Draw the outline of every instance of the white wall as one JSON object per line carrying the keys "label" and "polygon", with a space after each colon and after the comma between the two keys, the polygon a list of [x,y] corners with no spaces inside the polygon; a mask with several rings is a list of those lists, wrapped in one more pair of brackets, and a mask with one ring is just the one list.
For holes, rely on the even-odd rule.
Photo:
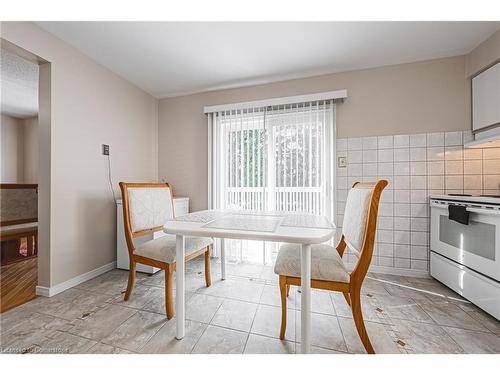
{"label": "white wall", "polygon": [[38,183],[39,140],[38,139],[38,120],[37,116],[32,118],[23,119],[23,151],[24,167],[23,169],[24,183],[29,184],[34,184]]}
{"label": "white wall", "polygon": [[24,149],[23,124],[22,120],[2,114],[1,116],[0,133],[0,146],[1,170],[0,183],[24,183]]}
{"label": "white wall", "polygon": [[333,74],[317,77],[292,80],[256,86],[210,92],[161,100],[159,106],[159,177],[164,178],[171,183],[178,194],[189,196],[191,206],[194,210],[205,209],[207,205],[207,119],[203,112],[203,106],[329,91],[339,89],[348,89],[348,98],[344,103],[337,105],[337,137],[352,137],[442,131],[467,130],[470,126],[468,85],[465,75],[465,56],[448,58]]}
{"label": "white wall", "polygon": [[[50,75],[48,82],[40,82],[40,91],[46,86],[51,92],[50,102],[41,98],[40,105],[46,103],[50,108],[50,129],[44,129],[46,118],[40,118],[41,133],[39,181],[42,185],[51,184],[50,195],[44,196],[44,202],[50,209],[50,274],[44,269],[40,270],[42,278],[40,284],[47,287],[55,285],[114,261],[116,244],[116,211],[107,180],[107,161],[101,154],[101,143],[110,144],[114,189],[119,196],[118,181],[153,181],[156,175],[156,124],[157,100],[120,77],[94,62],[72,47],[31,23],[23,22],[1,22],[1,37],[18,46],[50,62]],[[44,149],[50,142],[50,149]],[[52,163],[45,163],[49,157]]]}

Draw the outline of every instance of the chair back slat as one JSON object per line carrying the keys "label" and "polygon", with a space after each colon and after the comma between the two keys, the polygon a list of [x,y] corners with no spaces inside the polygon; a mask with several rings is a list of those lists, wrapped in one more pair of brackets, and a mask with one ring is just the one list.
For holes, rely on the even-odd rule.
{"label": "chair back slat", "polygon": [[173,218],[173,213],[171,192],[169,187],[135,187],[133,188],[128,188],[128,199],[131,229],[133,233],[162,226],[164,223]]}
{"label": "chair back slat", "polygon": [[379,203],[382,191],[389,183],[385,180],[381,180],[371,183],[354,183],[352,188],[349,192],[347,199],[342,230],[342,237],[350,251],[358,258],[358,260],[351,274],[351,280],[354,281],[359,278],[361,282],[367,272],[372,258],[374,245]]}
{"label": "chair back slat", "polygon": [[120,186],[122,193],[122,197],[124,225],[126,239],[129,252],[133,252],[135,248],[133,238],[143,236],[162,229],[164,224],[175,216],[174,212],[172,192],[168,183],[130,183],[120,182]]}

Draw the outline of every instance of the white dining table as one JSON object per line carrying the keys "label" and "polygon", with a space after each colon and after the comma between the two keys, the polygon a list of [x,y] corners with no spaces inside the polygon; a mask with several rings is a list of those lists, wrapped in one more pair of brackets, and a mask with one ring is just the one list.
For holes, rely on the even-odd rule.
{"label": "white dining table", "polygon": [[[311,245],[325,242],[331,239],[335,232],[335,226],[324,216],[266,211],[212,210],[206,210],[191,213],[168,221],[164,226],[164,233],[176,235],[176,338],[182,340],[185,334],[185,236],[189,236],[268,241],[274,242],[295,243],[301,245],[301,353],[310,353],[311,337]],[[221,241],[222,245],[220,250],[221,264],[221,278],[225,280],[225,260],[224,241]]]}

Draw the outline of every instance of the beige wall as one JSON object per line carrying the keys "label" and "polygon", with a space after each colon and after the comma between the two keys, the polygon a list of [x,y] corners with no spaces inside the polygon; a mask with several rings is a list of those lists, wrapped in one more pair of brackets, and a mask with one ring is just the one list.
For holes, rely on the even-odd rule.
{"label": "beige wall", "polygon": [[37,183],[38,159],[38,133],[37,118],[20,119],[2,114],[1,129],[1,183]]}
{"label": "beige wall", "polygon": [[[70,46],[30,23],[18,22],[1,22],[1,37],[50,62],[49,82],[40,82],[40,91],[45,87],[52,91],[50,101],[40,98],[40,105],[48,105],[51,113],[44,113],[40,120],[41,159],[40,184],[51,184],[50,195],[44,196],[44,204],[48,204],[51,212],[50,233],[50,275],[40,283],[45,286],[52,286],[114,261],[116,257],[116,211],[107,180],[107,161],[101,154],[101,143],[110,143],[113,185],[118,196],[118,181],[152,181],[156,174],[156,156],[155,152],[157,100],[125,80],[94,62]],[[44,124],[50,120],[50,129]],[[49,157],[52,163],[46,163]],[[50,149],[45,148],[50,143]]]}
{"label": "beige wall", "polygon": [[348,89],[348,99],[337,107],[337,137],[349,137],[463,130],[469,129],[469,106],[468,83],[465,77],[465,56],[449,58],[328,75],[236,89],[217,91],[161,100],[159,106],[159,178],[164,178],[172,184],[177,194],[189,196],[193,210],[207,208],[207,121],[203,111],[203,106],[343,89]]}
{"label": "beige wall", "polygon": [[24,156],[23,154],[24,164],[23,173],[24,179],[24,183],[30,184],[34,184],[38,183],[38,162],[39,158],[38,155],[39,151],[38,132],[38,117],[23,119],[23,133],[24,139],[23,144]]}
{"label": "beige wall", "polygon": [[473,75],[488,67],[494,63],[498,62],[500,59],[500,30],[499,30],[491,36],[477,47],[470,53],[466,57],[466,72],[468,77]]}
{"label": "beige wall", "polygon": [[0,183],[24,183],[24,153],[23,120],[2,114],[1,117],[1,129],[0,142],[1,172]]}

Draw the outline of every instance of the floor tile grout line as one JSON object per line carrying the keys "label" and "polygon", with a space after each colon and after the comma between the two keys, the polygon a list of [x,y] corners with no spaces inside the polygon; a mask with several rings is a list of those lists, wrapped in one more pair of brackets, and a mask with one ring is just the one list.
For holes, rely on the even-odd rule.
{"label": "floor tile grout line", "polygon": [[[205,325],[204,326],[203,330],[199,336],[189,352],[189,354],[192,354],[194,350],[203,336],[207,330],[209,326],[209,324],[203,323],[199,323],[201,324]],[[181,340],[185,339],[185,336],[181,339]],[[178,339],[176,338],[175,338],[176,340]]]}
{"label": "floor tile grout line", "polygon": [[482,322],[477,319],[468,312],[461,307],[460,305],[455,305],[461,310],[477,323],[486,329],[491,333],[496,334],[496,333],[491,330]]}
{"label": "floor tile grout line", "polygon": [[[206,324],[206,326],[202,333],[196,341],[196,342],[190,352],[190,355],[196,347],[199,342],[207,330],[214,318],[217,313],[224,302],[225,300],[225,298],[221,298],[222,300],[221,304],[219,305],[217,309],[208,323],[203,323],[201,324]],[[218,298],[220,298],[219,296]]]}
{"label": "floor tile grout line", "polygon": [[[245,346],[243,352],[244,353],[246,349],[248,343],[249,337],[252,331],[253,326],[255,322],[255,319],[257,315],[257,313],[259,309],[260,304],[261,303],[257,304],[257,308],[256,308],[254,313],[253,316],[252,322],[250,326],[249,332]],[[264,291],[264,289],[263,288],[262,295]],[[262,300],[262,296],[261,294],[261,298]]]}
{"label": "floor tile grout line", "polygon": [[[111,332],[105,337],[100,340],[101,343],[119,348],[120,349],[126,350],[133,351],[132,349],[128,348],[121,347],[117,345],[113,345],[108,342],[108,343],[101,341],[104,340],[115,332],[127,322],[140,312],[145,312],[157,315],[163,315],[152,312],[142,310],[138,310],[137,312],[132,315],[118,326],[118,327]],[[165,320],[160,326],[147,340],[143,345],[141,345],[137,352],[140,352],[145,345],[159,332],[164,325],[168,323],[168,320]]]}
{"label": "floor tile grout line", "polygon": [[[472,329],[459,326],[439,323],[424,310],[429,317],[430,321],[421,321],[403,317],[395,318],[398,320],[439,327],[445,331],[445,337],[455,344],[460,350],[465,351],[465,348],[451,336],[445,328],[449,327],[473,333],[474,332],[482,334],[492,334],[496,337],[500,337],[498,333],[487,326],[481,321],[479,325],[483,330]],[[475,319],[471,312],[464,310],[465,305],[459,302],[454,302],[446,300],[436,302],[432,300],[422,300],[411,297],[402,296],[389,292],[383,283],[383,288],[388,294],[388,296],[398,297],[413,301],[416,306],[442,304],[448,304],[456,306],[471,319]],[[137,311],[119,325],[113,332],[118,329],[132,317],[140,311],[148,312],[159,315],[163,315],[157,312],[145,310],[145,306],[135,307],[121,305],[119,301],[107,301],[100,304],[95,312],[112,305],[126,308]],[[265,283],[260,293],[259,302],[251,302],[234,298],[215,296],[214,297],[220,298],[224,301],[229,300],[239,301],[256,305],[257,310],[261,306],[280,307],[278,306],[268,305],[262,302],[263,294],[267,285],[277,285]],[[71,327],[62,329],[56,328],[53,332],[62,332],[71,336],[79,337],[94,342],[93,347],[102,342],[94,339],[86,337],[70,332]],[[333,305],[334,315],[322,312],[316,312],[314,313],[328,316],[335,316],[338,323],[341,318],[352,319],[352,317],[347,317],[339,315],[332,298],[332,293],[329,299]],[[83,319],[77,318],[70,320],[47,313],[41,313],[41,315],[56,318],[71,325],[77,321]],[[250,334],[253,334],[266,337],[273,337],[251,332],[251,328],[249,332],[242,331],[226,327],[221,327],[229,330],[241,332],[247,334],[243,351],[247,346]],[[205,326],[203,331],[195,344],[196,346],[199,340],[209,326],[218,326],[213,324],[214,317],[221,308],[221,303],[208,324],[204,323]],[[392,317],[388,316],[389,321],[370,321],[376,324],[382,324],[385,328],[393,327],[395,323],[392,321]],[[116,295],[111,295],[93,290],[75,288],[89,294],[116,297]],[[146,343],[150,341],[167,322],[164,322],[156,332],[150,337]],[[295,311],[295,315],[299,314],[297,307],[297,300],[294,300],[294,305],[292,309]],[[250,283],[256,280],[243,277],[234,280],[246,280]],[[209,295],[204,293],[198,293],[196,289],[191,295],[191,297],[196,294]],[[345,343],[345,333],[341,326],[340,328]],[[154,285],[147,288],[157,288],[161,289],[161,286]],[[369,292],[383,296],[387,295],[381,293]],[[251,326],[253,327],[255,320],[255,314]],[[330,350],[332,349],[322,346],[317,346]],[[293,342],[297,343],[296,336]],[[123,349],[122,348],[111,345],[119,349]],[[48,333],[52,332],[49,328]],[[131,350],[129,349],[123,348],[124,350]],[[295,324],[298,323],[296,318]]]}

